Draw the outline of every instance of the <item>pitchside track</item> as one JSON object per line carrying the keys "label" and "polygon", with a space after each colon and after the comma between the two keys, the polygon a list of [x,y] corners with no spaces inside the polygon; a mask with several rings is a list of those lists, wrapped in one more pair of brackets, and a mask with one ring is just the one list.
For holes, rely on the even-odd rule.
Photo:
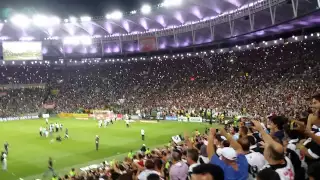
{"label": "pitchside track", "polygon": [[[205,128],[209,124],[195,123],[189,123],[160,121],[159,123],[135,122],[130,124],[130,128],[126,128],[124,121],[119,121],[105,128],[98,128],[98,123],[94,120],[77,120],[70,118],[50,118],[49,122],[54,122],[62,123],[64,127],[63,131],[58,133],[54,133],[55,138],[59,134],[64,138],[64,129],[68,127],[70,138],[61,142],[50,143],[51,138],[39,137],[39,130],[40,126],[45,127],[45,120],[27,120],[19,121],[1,122],[0,129],[0,146],[2,151],[4,142],[8,140],[9,146],[9,154],[7,159],[8,165],[8,172],[0,171],[0,180],[16,180],[21,178],[25,180],[41,178],[41,174],[47,170],[47,162],[49,157],[54,158],[54,168],[60,175],[69,171],[72,167],[79,168],[95,163],[99,163],[108,159],[121,158],[131,150],[136,151],[141,148],[141,144],[145,144],[149,147],[154,147],[168,143],[171,136],[184,133],[185,131],[192,132],[197,129],[203,132]],[[95,149],[95,136],[100,135],[100,148],[98,152]],[[146,133],[146,140],[142,142],[140,134],[140,129],[144,129]]]}

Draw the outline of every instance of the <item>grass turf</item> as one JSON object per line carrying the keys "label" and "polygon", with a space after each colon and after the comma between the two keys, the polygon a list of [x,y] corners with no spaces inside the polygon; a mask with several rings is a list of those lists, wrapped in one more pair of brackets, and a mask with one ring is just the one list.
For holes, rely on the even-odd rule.
{"label": "grass turf", "polygon": [[[48,157],[52,157],[54,161],[54,169],[60,172],[64,169],[68,169],[74,166],[75,167],[80,164],[86,164],[95,160],[101,160],[108,157],[125,153],[131,150],[137,151],[144,143],[148,147],[152,147],[168,143],[172,135],[183,134],[184,130],[190,132],[198,129],[203,132],[205,128],[206,124],[197,123],[165,122],[155,123],[157,124],[140,122],[130,123],[131,128],[126,128],[124,121],[119,121],[105,128],[98,128],[96,120],[77,120],[70,118],[50,118],[48,122],[55,122],[62,123],[64,127],[69,129],[69,134],[70,138],[61,142],[50,143],[50,138],[39,137],[39,126],[45,127],[45,120],[31,120],[2,122],[0,125],[0,145],[6,141],[9,143],[9,154],[7,160],[8,168],[8,172],[0,171],[0,180],[16,180],[20,178],[31,179],[44,173],[47,169],[47,165]],[[95,136],[100,135],[100,145],[98,153],[95,149]],[[146,140],[142,142],[140,134],[141,129],[145,130]],[[65,131],[58,133],[63,137]],[[56,132],[53,136],[57,136]]]}

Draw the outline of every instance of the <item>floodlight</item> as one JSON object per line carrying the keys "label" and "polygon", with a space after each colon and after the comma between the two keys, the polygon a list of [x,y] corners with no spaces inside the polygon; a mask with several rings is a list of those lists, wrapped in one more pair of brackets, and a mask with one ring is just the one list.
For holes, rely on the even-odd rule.
{"label": "floodlight", "polygon": [[81,36],[80,39],[81,44],[86,45],[91,45],[92,44],[92,40],[91,37],[87,36]]}
{"label": "floodlight", "polygon": [[73,37],[67,37],[63,39],[63,44],[76,45],[80,44],[79,43],[79,41]]}
{"label": "floodlight", "polygon": [[61,21],[59,17],[53,16],[55,17],[50,17],[49,20],[50,21],[52,25],[59,25]]}
{"label": "floodlight", "polygon": [[111,18],[115,20],[119,20],[123,17],[123,13],[119,11],[115,11],[111,14]]}
{"label": "floodlight", "polygon": [[107,14],[106,17],[106,19],[111,19],[111,15],[109,14]]}
{"label": "floodlight", "polygon": [[25,28],[29,26],[30,24],[30,20],[27,16],[20,14],[16,14],[18,15],[15,15],[10,19],[13,24],[22,28]]}
{"label": "floodlight", "polygon": [[18,40],[23,41],[32,41],[34,38],[30,36],[25,36],[23,37],[22,37]]}
{"label": "floodlight", "polygon": [[147,4],[146,4],[142,6],[141,9],[142,14],[149,14],[151,11],[151,6]]}
{"label": "floodlight", "polygon": [[78,20],[74,17],[71,17],[69,18],[71,23],[76,23],[77,21]]}
{"label": "floodlight", "polygon": [[67,23],[70,21],[68,19],[64,19],[64,22]]}
{"label": "floodlight", "polygon": [[137,12],[138,11],[134,10],[129,13],[131,14],[136,14]]}
{"label": "floodlight", "polygon": [[43,15],[36,15],[34,16],[33,16],[32,20],[35,25],[40,27],[44,27],[48,25],[49,21],[48,17],[47,17]]}
{"label": "floodlight", "polygon": [[182,0],[164,0],[162,4],[161,2],[161,6],[167,7],[178,6],[182,4]]}
{"label": "floodlight", "polygon": [[80,18],[82,22],[87,22],[91,21],[91,17],[88,16],[84,16]]}

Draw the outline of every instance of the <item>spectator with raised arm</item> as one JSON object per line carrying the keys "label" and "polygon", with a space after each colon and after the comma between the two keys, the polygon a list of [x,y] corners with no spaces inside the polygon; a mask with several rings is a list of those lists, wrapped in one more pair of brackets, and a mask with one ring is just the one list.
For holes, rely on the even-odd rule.
{"label": "spectator with raised arm", "polygon": [[211,159],[210,163],[213,164],[218,165],[223,171],[225,176],[225,180],[231,180],[235,179],[242,180],[247,180],[248,178],[248,163],[241,146],[238,142],[234,140],[232,136],[225,131],[224,129],[220,129],[220,132],[222,136],[226,137],[229,142],[231,147],[223,147],[220,158],[215,152],[214,144],[214,140],[216,136],[216,129],[211,128],[210,132],[209,139],[207,148],[208,154]]}
{"label": "spectator with raised arm", "polygon": [[253,120],[254,127],[258,130],[261,135],[264,142],[264,156],[266,160],[269,163],[262,169],[267,168],[269,168],[278,173],[281,179],[282,180],[294,180],[294,175],[295,177],[293,166],[289,158],[285,157],[283,144],[279,143],[279,138],[273,138],[268,134],[266,132],[260,122],[258,121]]}

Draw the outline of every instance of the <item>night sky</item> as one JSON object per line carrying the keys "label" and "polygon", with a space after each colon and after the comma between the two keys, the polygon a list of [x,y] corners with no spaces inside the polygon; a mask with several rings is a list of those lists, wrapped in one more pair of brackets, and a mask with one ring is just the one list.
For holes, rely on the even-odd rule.
{"label": "night sky", "polygon": [[5,18],[16,11],[17,12],[30,12],[30,14],[43,13],[48,13],[48,12],[61,17],[69,17],[70,15],[77,16],[85,15],[96,16],[105,16],[106,13],[116,9],[129,12],[129,11],[140,8],[142,4],[147,3],[151,5],[155,5],[163,1],[160,0],[0,0],[1,18]]}

